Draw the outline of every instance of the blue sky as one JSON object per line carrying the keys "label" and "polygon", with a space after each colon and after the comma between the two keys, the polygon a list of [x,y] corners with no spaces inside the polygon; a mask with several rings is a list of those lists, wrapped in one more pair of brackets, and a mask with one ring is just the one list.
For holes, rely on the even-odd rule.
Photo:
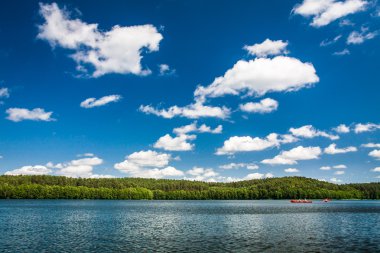
{"label": "blue sky", "polygon": [[379,71],[380,9],[376,0],[299,0],[295,1],[222,1],[217,3],[201,1],[96,1],[21,2],[17,1],[2,2],[0,10],[0,150],[0,174],[45,174],[78,177],[139,177],[170,178],[212,181],[232,181],[257,178],[299,175],[339,183],[379,181],[380,171]]}

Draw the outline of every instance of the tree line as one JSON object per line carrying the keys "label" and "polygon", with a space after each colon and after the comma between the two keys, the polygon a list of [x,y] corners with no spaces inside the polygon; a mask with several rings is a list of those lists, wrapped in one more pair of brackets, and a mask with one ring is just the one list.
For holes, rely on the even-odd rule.
{"label": "tree line", "polygon": [[58,176],[8,176],[2,175],[0,179],[0,199],[126,199],[186,200],[203,200],[214,199],[218,200],[237,199],[243,200],[254,199],[297,199],[301,198],[318,199],[328,198],[337,199],[380,199],[380,183],[346,184],[339,185],[303,177],[290,177],[261,179],[227,183],[211,183],[195,181],[162,179],[124,178],[105,178],[101,179],[73,178]]}

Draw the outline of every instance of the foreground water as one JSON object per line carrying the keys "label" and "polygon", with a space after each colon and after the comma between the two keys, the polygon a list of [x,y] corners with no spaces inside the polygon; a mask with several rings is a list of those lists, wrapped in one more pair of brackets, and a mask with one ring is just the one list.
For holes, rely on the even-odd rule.
{"label": "foreground water", "polygon": [[293,251],[322,252],[380,252],[380,201],[334,201],[329,203],[317,202],[310,204],[292,204],[287,201],[119,201],[85,200],[0,200],[0,252],[254,252],[289,252]]}

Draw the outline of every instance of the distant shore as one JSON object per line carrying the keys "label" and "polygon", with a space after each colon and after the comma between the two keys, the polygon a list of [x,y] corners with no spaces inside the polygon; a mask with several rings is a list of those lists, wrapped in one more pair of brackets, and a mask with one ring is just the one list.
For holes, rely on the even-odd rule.
{"label": "distant shore", "polygon": [[0,177],[0,199],[80,199],[147,200],[251,200],[270,199],[274,200],[299,199],[311,199],[320,200],[325,198],[347,200],[380,199],[380,183],[343,184],[339,185],[303,177],[294,177],[272,178],[226,183],[213,183],[183,180],[128,178],[104,178],[100,179],[72,178],[57,176],[4,176]]}

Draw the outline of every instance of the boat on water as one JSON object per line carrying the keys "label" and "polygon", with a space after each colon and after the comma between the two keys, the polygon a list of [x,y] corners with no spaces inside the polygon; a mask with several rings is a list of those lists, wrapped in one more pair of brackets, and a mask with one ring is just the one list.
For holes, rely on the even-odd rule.
{"label": "boat on water", "polygon": [[305,200],[300,199],[296,200],[298,199],[293,199],[289,201],[292,203],[312,203],[312,200],[311,200],[303,199]]}

